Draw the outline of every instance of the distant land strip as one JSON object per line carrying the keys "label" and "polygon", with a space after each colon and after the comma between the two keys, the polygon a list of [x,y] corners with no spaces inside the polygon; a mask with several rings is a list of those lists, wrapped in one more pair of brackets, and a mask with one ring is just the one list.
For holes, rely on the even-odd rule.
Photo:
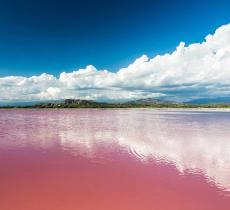
{"label": "distant land strip", "polygon": [[58,109],[63,108],[230,108],[230,103],[217,103],[199,104],[183,103],[179,103],[166,101],[162,101],[157,99],[148,98],[146,99],[142,99],[121,103],[115,103],[97,102],[92,100],[72,99],[64,99],[66,100],[56,102],[38,103],[30,105],[4,105],[0,106],[1,109],[22,108],[33,108],[37,109],[52,108]]}

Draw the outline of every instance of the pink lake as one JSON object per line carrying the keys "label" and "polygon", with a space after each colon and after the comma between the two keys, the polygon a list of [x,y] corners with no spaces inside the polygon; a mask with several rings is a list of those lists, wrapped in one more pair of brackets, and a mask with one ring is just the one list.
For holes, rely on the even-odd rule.
{"label": "pink lake", "polygon": [[174,111],[147,109],[126,109],[122,110],[84,109],[42,110],[30,110],[17,109],[13,110],[0,110],[0,210],[230,210],[230,112],[212,111]]}

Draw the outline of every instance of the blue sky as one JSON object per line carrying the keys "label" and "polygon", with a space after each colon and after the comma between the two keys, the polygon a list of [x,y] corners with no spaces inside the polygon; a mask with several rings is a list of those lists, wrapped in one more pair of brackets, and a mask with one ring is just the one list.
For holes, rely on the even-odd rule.
{"label": "blue sky", "polygon": [[183,102],[200,101],[217,102],[230,101],[230,2],[226,0],[195,0],[191,1],[185,0],[160,0],[156,1],[144,0],[115,0],[67,0],[63,1],[53,0],[0,0],[0,102],[50,100],[73,98],[80,98],[104,101],[122,101],[150,97]]}
{"label": "blue sky", "polygon": [[213,32],[218,27],[229,22],[230,2],[221,0],[173,0],[115,0],[67,0],[63,1],[57,0],[0,0],[0,76],[17,75],[29,76],[38,75],[45,72],[58,76],[60,72],[81,68],[91,64],[100,69],[109,69],[112,71],[116,71],[126,66],[143,54],[147,54],[151,57],[155,55],[173,51],[180,41],[188,43],[201,42],[206,35]]}

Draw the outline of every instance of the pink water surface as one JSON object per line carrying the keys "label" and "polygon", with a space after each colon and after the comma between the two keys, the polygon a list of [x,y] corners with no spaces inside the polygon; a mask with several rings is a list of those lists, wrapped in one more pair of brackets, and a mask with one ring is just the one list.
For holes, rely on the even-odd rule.
{"label": "pink water surface", "polygon": [[0,110],[0,210],[230,210],[230,112],[165,111],[142,109],[110,110],[82,109],[48,110]]}

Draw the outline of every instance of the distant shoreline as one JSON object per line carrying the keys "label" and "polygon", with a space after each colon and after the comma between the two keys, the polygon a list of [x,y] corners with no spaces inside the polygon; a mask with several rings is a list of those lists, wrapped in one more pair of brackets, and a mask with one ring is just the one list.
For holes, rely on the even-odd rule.
{"label": "distant shoreline", "polygon": [[144,99],[126,102],[124,103],[112,103],[98,102],[90,100],[74,99],[67,99],[63,101],[55,102],[39,103],[33,104],[27,105],[29,104],[13,105],[4,105],[0,106],[0,109],[67,109],[65,108],[74,109],[90,109],[88,108],[95,109],[126,109],[130,108],[137,109],[170,109],[197,110],[215,110],[217,109],[230,110],[230,103],[220,103],[198,104],[184,103],[168,102],[149,98],[151,99]]}
{"label": "distant shoreline", "polygon": [[73,109],[79,110],[83,109],[88,110],[92,109],[99,110],[128,110],[133,109],[138,110],[146,110],[165,111],[203,111],[216,112],[214,111],[225,112],[230,112],[230,107],[228,108],[212,108],[214,107],[206,108],[199,108],[201,107],[192,108],[186,107],[186,108],[168,107],[160,107],[162,108],[156,107],[112,107],[87,107],[69,108],[47,108],[29,107],[0,107],[0,110],[16,110],[14,109],[23,110],[65,110],[69,109],[70,110],[75,110]]}

